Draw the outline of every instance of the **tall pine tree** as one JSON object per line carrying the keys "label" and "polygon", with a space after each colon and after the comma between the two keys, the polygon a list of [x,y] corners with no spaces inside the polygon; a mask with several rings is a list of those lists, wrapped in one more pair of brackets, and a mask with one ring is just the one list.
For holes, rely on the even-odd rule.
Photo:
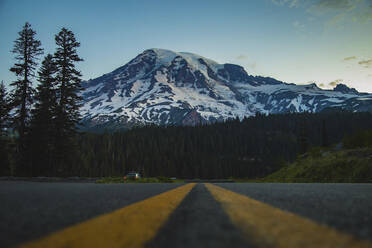
{"label": "tall pine tree", "polygon": [[55,122],[55,114],[57,106],[55,85],[56,81],[55,76],[57,70],[54,58],[50,53],[43,60],[39,73],[39,84],[37,88],[37,92],[35,98],[35,103],[34,108],[32,111],[32,116],[29,139],[29,153],[32,164],[32,176],[42,175],[46,176],[52,174],[52,166],[55,162],[54,157],[54,153],[55,139],[54,141],[56,127]]}
{"label": "tall pine tree", "polygon": [[33,100],[34,89],[32,87],[32,81],[35,76],[35,72],[38,57],[43,53],[43,49],[41,47],[41,42],[35,38],[36,32],[32,29],[30,24],[27,21],[19,33],[19,37],[14,42],[14,46],[12,52],[15,56],[15,60],[17,61],[11,69],[10,67],[10,71],[15,73],[18,79],[11,84],[14,88],[12,95],[12,104],[15,109],[14,122],[14,126],[19,134],[18,144],[17,148],[19,161],[22,166],[25,166],[25,138],[29,125],[30,111]]}
{"label": "tall pine tree", "polygon": [[10,117],[9,113],[10,109],[10,107],[8,95],[4,84],[3,81],[0,84],[0,136],[3,136],[5,128],[7,127]]}
{"label": "tall pine tree", "polygon": [[299,154],[304,154],[308,151],[309,145],[308,138],[308,133],[307,124],[305,119],[302,119],[300,123],[300,131],[298,139],[299,150]]}
{"label": "tall pine tree", "polygon": [[65,159],[70,159],[72,154],[74,154],[74,139],[76,132],[77,125],[80,120],[79,108],[81,104],[81,98],[78,94],[81,89],[81,73],[74,67],[76,62],[84,61],[77,55],[77,48],[81,45],[77,41],[72,31],[65,28],[63,28],[55,37],[57,48],[54,55],[57,68],[56,80],[57,84],[57,97],[58,105],[56,111],[56,128],[57,152],[59,164],[58,169],[58,174],[66,174],[67,170],[66,166],[70,163]]}
{"label": "tall pine tree", "polygon": [[6,134],[5,130],[8,126],[10,117],[9,115],[10,107],[9,100],[4,83],[2,81],[0,84],[0,154],[1,162],[0,171],[0,175],[8,175],[9,169],[8,142],[9,138],[4,134]]}
{"label": "tall pine tree", "polygon": [[324,120],[322,120],[322,128],[321,132],[322,136],[322,145],[323,147],[327,147],[329,145],[328,141],[328,137],[326,125],[326,121]]}

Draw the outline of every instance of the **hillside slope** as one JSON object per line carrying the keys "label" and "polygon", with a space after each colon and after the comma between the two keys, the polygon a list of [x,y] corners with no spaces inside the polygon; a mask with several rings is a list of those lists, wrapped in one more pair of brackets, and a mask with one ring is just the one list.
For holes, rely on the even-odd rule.
{"label": "hillside slope", "polygon": [[298,158],[295,162],[264,178],[263,181],[268,182],[306,182],[311,183],[315,182],[324,183],[372,183],[372,148],[356,148],[354,149],[345,149],[337,151],[326,151],[316,150],[304,157]]}

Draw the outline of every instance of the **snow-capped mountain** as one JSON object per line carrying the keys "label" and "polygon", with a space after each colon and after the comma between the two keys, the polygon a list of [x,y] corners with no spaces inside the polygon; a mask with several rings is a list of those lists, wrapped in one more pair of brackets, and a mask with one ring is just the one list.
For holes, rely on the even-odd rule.
{"label": "snow-capped mountain", "polygon": [[195,54],[158,49],[148,49],[125,65],[109,73],[95,79],[84,82],[82,96],[84,100],[82,111],[84,123],[89,127],[103,127],[118,128],[147,123],[192,125],[198,123],[220,121],[231,118],[251,116],[258,112],[267,114],[272,113],[298,112],[309,111],[318,112],[328,108],[343,108],[354,111],[367,111],[372,109],[372,94],[361,93],[342,84],[337,85],[333,90],[323,90],[319,88],[315,84],[303,85],[288,84],[272,78],[248,75],[242,66],[231,64],[219,64],[211,60]]}

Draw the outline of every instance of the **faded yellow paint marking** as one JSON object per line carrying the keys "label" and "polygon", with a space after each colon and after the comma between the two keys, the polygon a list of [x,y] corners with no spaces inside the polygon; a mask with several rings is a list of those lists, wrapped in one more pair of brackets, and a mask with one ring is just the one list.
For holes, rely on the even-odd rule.
{"label": "faded yellow paint marking", "polygon": [[128,247],[130,248],[141,247],[155,236],[160,227],[165,223],[169,216],[176,208],[195,185],[196,184],[188,184],[166,192],[133,204],[108,214],[103,215],[70,227],[57,232],[38,240],[21,245],[20,247],[27,248],[35,247],[39,248],[43,247],[60,248],[58,247],[68,248],[77,247],[81,248],[88,247],[108,247],[112,248],[119,247]]}
{"label": "faded yellow paint marking", "polygon": [[241,229],[251,243],[259,247],[299,248],[321,248],[325,247],[329,248],[333,247],[342,248],[372,248],[372,242],[359,240],[348,234],[337,231],[329,227],[316,223],[309,219],[303,218],[291,213],[284,211],[248,197],[222,188],[218,186],[210,184],[206,184],[206,186],[213,196],[222,206],[234,225]]}

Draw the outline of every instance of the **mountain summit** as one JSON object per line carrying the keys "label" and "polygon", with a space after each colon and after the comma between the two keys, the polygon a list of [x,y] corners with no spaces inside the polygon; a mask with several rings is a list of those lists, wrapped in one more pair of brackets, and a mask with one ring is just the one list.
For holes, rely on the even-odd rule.
{"label": "mountain summit", "polygon": [[251,116],[258,112],[266,114],[273,113],[300,112],[307,111],[318,112],[328,108],[342,108],[354,111],[367,111],[372,109],[372,94],[360,93],[343,85],[336,86],[334,90],[323,90],[319,88],[315,84],[303,85],[288,84],[268,77],[254,76],[248,75],[244,68],[238,65],[230,64],[219,64],[214,61],[195,54],[161,49],[148,49],[125,65],[111,72],[95,79],[84,82],[82,95],[84,103],[82,110],[84,123],[89,127],[120,128],[141,124],[180,125],[191,125],[225,120],[231,118]]}

